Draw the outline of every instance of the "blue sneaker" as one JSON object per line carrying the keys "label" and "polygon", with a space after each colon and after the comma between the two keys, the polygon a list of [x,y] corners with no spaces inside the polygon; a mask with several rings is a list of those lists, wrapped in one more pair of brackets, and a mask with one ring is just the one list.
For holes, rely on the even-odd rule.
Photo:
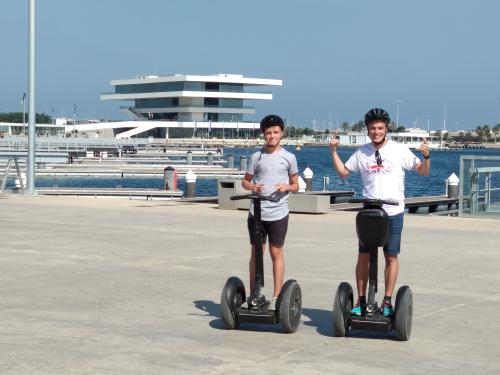
{"label": "blue sneaker", "polygon": [[366,308],[367,304],[365,303],[360,303],[359,298],[355,306],[352,308],[351,313],[353,315],[361,316],[366,314]]}
{"label": "blue sneaker", "polygon": [[392,304],[388,301],[383,301],[381,308],[382,315],[385,317],[390,317],[394,315],[394,312]]}

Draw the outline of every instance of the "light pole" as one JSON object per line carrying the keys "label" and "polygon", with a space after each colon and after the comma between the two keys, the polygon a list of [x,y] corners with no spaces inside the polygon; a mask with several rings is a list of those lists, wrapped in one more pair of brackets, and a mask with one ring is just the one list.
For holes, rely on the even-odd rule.
{"label": "light pole", "polygon": [[499,117],[498,122],[498,124],[496,125],[500,126],[500,100],[498,103],[499,108],[498,106],[499,110],[498,111],[498,117],[499,115],[498,119]]}
{"label": "light pole", "polygon": [[76,137],[76,116],[77,108],[76,104],[73,104],[72,108],[73,110],[73,137]]}
{"label": "light pole", "polygon": [[35,7],[35,0],[29,0],[29,5],[28,16],[29,20],[28,25],[28,95],[29,102],[28,111],[28,145],[27,174],[26,195],[35,195],[35,149],[36,127],[35,93],[35,88],[36,74],[35,70],[36,60],[36,49],[35,26],[36,28],[35,15],[36,12]]}
{"label": "light pole", "polygon": [[444,111],[443,126],[443,131],[446,131],[446,127],[447,113],[447,108],[448,107],[444,106]]}
{"label": "light pole", "polygon": [[396,117],[396,127],[400,126],[399,125],[399,110],[400,104],[402,101],[403,100],[397,99],[396,102],[397,106]]}
{"label": "light pole", "polygon": [[22,93],[21,102],[21,103],[23,106],[23,128],[26,124],[25,117],[26,108],[25,110],[25,105],[26,93]]}

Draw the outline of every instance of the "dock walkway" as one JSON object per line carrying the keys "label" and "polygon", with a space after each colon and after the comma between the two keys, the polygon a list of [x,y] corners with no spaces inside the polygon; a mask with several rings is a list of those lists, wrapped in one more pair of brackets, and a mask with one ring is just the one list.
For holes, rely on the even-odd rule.
{"label": "dock walkway", "polygon": [[[228,276],[238,275],[247,283],[249,246],[245,210],[219,210],[214,204],[189,204],[172,201],[147,201],[61,197],[0,195],[0,253],[2,268],[0,275],[0,374],[5,375],[34,374],[121,374],[319,374],[500,374],[500,316],[498,220],[412,215],[406,215],[398,285],[409,284],[413,290],[414,310],[412,336],[409,342],[394,341],[392,336],[358,331],[348,338],[332,338],[331,311],[335,289],[342,280],[354,283],[356,243],[353,212],[332,211],[323,215],[291,214],[286,245],[286,278],[295,278],[301,285],[303,296],[303,312],[301,325],[295,334],[282,334],[278,327],[244,325],[237,331],[226,331],[219,316],[221,290]],[[266,278],[265,294],[269,295],[272,283],[269,257],[266,253],[265,262]]]}

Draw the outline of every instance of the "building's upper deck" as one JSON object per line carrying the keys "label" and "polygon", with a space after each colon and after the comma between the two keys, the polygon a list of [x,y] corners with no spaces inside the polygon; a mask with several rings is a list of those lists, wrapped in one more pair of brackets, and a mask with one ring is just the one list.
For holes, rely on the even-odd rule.
{"label": "building's upper deck", "polygon": [[138,76],[132,79],[114,80],[111,81],[111,85],[115,86],[124,85],[130,85],[150,83],[190,82],[199,82],[214,83],[229,84],[252,85],[261,85],[282,86],[282,80],[276,79],[255,78],[245,77],[243,75],[229,74],[203,75],[172,74],[174,75],[158,75]]}

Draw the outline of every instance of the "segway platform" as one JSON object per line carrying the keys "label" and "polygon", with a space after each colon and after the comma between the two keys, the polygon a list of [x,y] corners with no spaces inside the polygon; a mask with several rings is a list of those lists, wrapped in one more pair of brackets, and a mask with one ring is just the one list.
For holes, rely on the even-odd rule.
{"label": "segway platform", "polygon": [[390,332],[393,330],[393,322],[390,317],[386,317],[379,313],[369,316],[370,315],[359,316],[355,315],[351,315],[351,325],[350,323],[351,329],[358,330],[368,330]]}
{"label": "segway platform", "polygon": [[245,323],[254,323],[271,324],[275,324],[279,323],[279,319],[277,315],[276,311],[270,310],[267,309],[267,306],[255,309],[248,309],[240,307],[237,311],[238,315],[239,321]]}

